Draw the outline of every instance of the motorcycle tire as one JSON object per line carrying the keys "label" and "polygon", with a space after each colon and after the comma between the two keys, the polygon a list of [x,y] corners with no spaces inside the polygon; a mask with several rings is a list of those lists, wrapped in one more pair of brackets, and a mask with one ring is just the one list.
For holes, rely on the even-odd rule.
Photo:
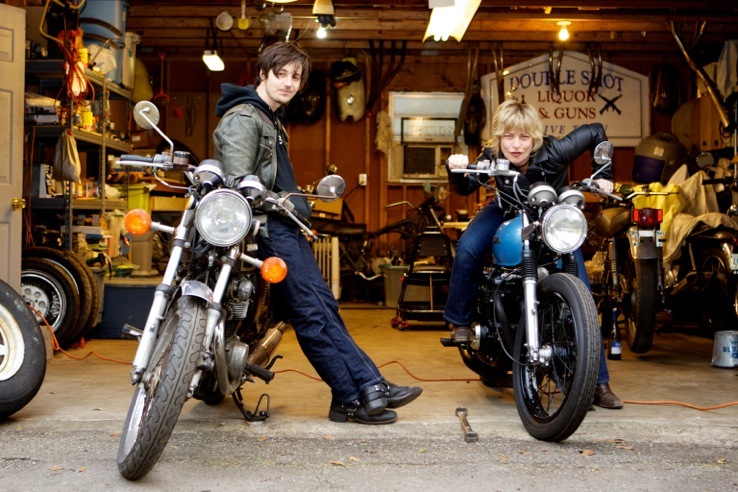
{"label": "motorcycle tire", "polygon": [[43,324],[45,320],[51,327],[59,345],[63,347],[70,345],[79,319],[80,304],[78,295],[73,278],[60,266],[46,259],[36,258],[26,258],[22,260],[21,279],[21,294],[24,300],[32,309],[39,323]]}
{"label": "motorcycle tire", "polygon": [[560,442],[567,438],[577,430],[593,402],[600,360],[601,340],[596,307],[591,293],[579,279],[570,275],[557,273],[542,280],[537,287],[539,344],[542,349],[550,348],[553,354],[549,364],[529,364],[525,321],[524,316],[517,330],[514,350],[513,379],[516,406],[524,426],[531,436],[543,441]]}
{"label": "motorcycle tire", "polygon": [[735,320],[735,311],[737,292],[730,268],[730,260],[725,253],[717,249],[705,249],[700,255],[699,281],[698,283],[702,302],[697,303],[699,316],[697,320],[699,327],[708,331],[718,331],[732,325]]}
{"label": "motorcycle tire", "polygon": [[77,292],[79,296],[80,310],[78,321],[65,344],[60,347],[65,349],[74,344],[91,329],[96,319],[100,301],[96,281],[90,269],[73,253],[67,250],[62,250],[46,247],[32,247],[23,251],[23,258],[38,258],[45,259],[60,266],[74,281]]}
{"label": "motorcycle tire", "polygon": [[124,478],[133,481],[140,479],[150,471],[159,459],[170,437],[187,398],[189,388],[199,360],[207,322],[207,307],[204,301],[190,297],[182,297],[170,308],[160,328],[160,334],[152,354],[149,367],[135,390],[122,432],[117,459],[119,471]]}
{"label": "motorcycle tire", "polygon": [[46,368],[46,347],[42,331],[37,321],[24,302],[21,296],[5,282],[0,281],[0,422],[27,405],[36,395],[44,380]]}
{"label": "motorcycle tire", "polygon": [[657,260],[633,260],[629,258],[626,262],[626,281],[630,283],[630,288],[624,297],[625,307],[625,325],[626,337],[628,346],[633,353],[640,354],[648,352],[652,347],[655,329],[658,299],[657,284]]}

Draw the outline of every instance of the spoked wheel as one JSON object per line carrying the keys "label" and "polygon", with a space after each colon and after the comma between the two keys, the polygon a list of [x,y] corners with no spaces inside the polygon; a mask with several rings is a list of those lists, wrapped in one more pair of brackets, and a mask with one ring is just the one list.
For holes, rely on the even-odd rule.
{"label": "spoked wheel", "polygon": [[32,400],[37,393],[44,379],[46,367],[46,348],[42,332],[38,322],[26,306],[18,293],[4,282],[0,281],[0,421],[21,409]]}
{"label": "spoked wheel", "polygon": [[539,341],[542,355],[546,356],[546,363],[529,363],[525,322],[520,323],[516,335],[513,372],[514,390],[518,412],[527,431],[534,437],[540,440],[555,442],[564,440],[577,430],[592,404],[599,365],[601,340],[596,308],[590,292],[581,281],[572,276],[564,274],[554,274],[540,282],[538,288],[538,323]]}
{"label": "spoked wheel", "polygon": [[58,265],[45,259],[35,258],[27,258],[22,260],[21,283],[21,294],[25,303],[31,307],[39,323],[43,324],[42,316],[51,327],[60,345],[65,346],[70,343],[74,334],[79,317],[79,297],[72,277]]}
{"label": "spoked wheel", "polygon": [[204,302],[190,297],[183,297],[176,302],[163,321],[150,363],[141,383],[136,387],[120,440],[117,462],[121,475],[130,480],[136,480],[146,475],[157,462],[169,439],[187,398],[188,390],[197,366],[206,326],[206,307]]}
{"label": "spoked wheel", "polygon": [[629,288],[624,297],[625,310],[627,343],[631,351],[638,354],[647,352],[652,346],[656,321],[658,292],[657,291],[657,275],[656,260],[633,260],[629,258],[626,262],[626,282],[629,282]]}

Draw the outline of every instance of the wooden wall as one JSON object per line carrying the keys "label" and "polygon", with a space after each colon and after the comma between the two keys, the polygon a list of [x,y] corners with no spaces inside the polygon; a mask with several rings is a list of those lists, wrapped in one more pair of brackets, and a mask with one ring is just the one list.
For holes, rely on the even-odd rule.
{"label": "wooden wall", "polygon": [[[326,112],[322,120],[313,124],[295,124],[288,127],[290,138],[290,152],[298,184],[308,184],[322,178],[326,164],[335,164],[347,183],[347,190],[351,191],[357,184],[359,173],[368,173],[368,186],[353,190],[346,200],[358,222],[365,222],[371,230],[401,218],[406,211],[403,206],[386,211],[385,204],[403,200],[418,204],[424,197],[421,185],[387,185],[386,180],[386,157],[375,147],[376,121],[373,114],[368,112],[359,122],[341,122],[333,108],[335,93],[331,90]],[[251,83],[253,79],[253,62],[242,62],[240,67],[231,62],[223,73],[209,73],[200,61],[188,62],[167,62],[164,89],[172,98],[166,112],[167,128],[171,136],[186,143],[201,159],[212,155],[211,133],[217,124],[214,108],[219,96],[220,84],[226,82]],[[386,89],[376,109],[386,109],[387,91],[463,91],[466,84],[467,64],[444,63],[434,58],[427,61],[422,59],[407,62]],[[615,156],[616,180],[629,181],[632,174],[633,148],[618,148]],[[180,106],[189,99],[196,100],[196,116],[191,135],[186,135],[182,119],[173,116],[175,107]],[[474,210],[475,197],[466,198],[449,195],[444,206],[449,214],[458,209]],[[651,132],[670,131],[671,117],[652,111]],[[573,178],[586,177],[590,162],[586,156],[574,163]],[[365,53],[355,54],[365,81],[369,79],[370,69]],[[159,89],[159,64],[147,63],[147,67],[153,76],[155,92]],[[627,68],[646,75],[652,68],[635,65]],[[328,62],[317,62],[313,69],[329,70]],[[493,69],[483,65],[478,68],[480,76]],[[688,70],[683,72],[686,87],[690,79]],[[480,149],[472,149],[469,153],[475,156]]]}

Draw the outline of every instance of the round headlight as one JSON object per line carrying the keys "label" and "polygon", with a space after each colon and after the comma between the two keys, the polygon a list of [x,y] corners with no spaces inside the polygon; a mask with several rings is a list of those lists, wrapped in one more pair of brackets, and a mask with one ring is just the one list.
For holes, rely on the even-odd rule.
{"label": "round headlight", "polygon": [[578,208],[574,206],[566,204],[560,204],[552,207],[546,211],[542,219],[542,225],[541,230],[543,239],[546,245],[554,251],[558,253],[565,254],[573,252],[583,244],[587,234],[587,222],[583,212]]}
{"label": "round headlight", "polygon": [[531,186],[528,196],[528,204],[537,207],[542,207],[551,205],[556,199],[557,195],[553,187],[544,182],[538,182]]}
{"label": "round headlight", "polygon": [[203,198],[198,205],[195,221],[196,228],[205,240],[214,245],[227,247],[238,243],[245,237],[251,225],[252,219],[251,209],[245,198],[237,192],[229,189],[220,189],[210,193]]}

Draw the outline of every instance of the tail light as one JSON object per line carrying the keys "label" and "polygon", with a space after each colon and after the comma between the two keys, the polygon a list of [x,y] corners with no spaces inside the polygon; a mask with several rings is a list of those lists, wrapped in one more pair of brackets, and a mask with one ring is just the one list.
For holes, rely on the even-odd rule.
{"label": "tail light", "polygon": [[279,283],[287,276],[287,265],[281,258],[275,257],[270,257],[264,260],[260,271],[263,279],[271,283]]}
{"label": "tail light", "polygon": [[135,235],[142,235],[149,231],[152,222],[149,213],[141,209],[132,209],[124,216],[124,226],[129,233]]}
{"label": "tail light", "polygon": [[642,209],[633,209],[631,215],[633,223],[641,227],[648,228],[658,226],[663,220],[663,209],[644,208]]}

